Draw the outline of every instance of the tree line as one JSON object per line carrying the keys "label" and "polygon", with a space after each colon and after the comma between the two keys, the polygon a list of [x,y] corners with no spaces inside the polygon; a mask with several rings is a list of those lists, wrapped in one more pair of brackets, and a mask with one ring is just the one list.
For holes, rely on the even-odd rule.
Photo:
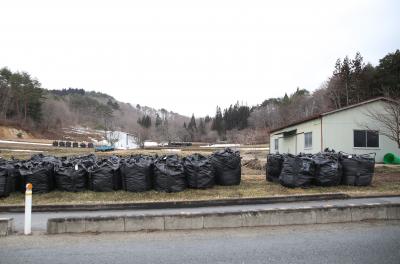
{"label": "tree line", "polygon": [[400,51],[396,50],[394,53],[390,53],[379,61],[379,65],[375,67],[369,63],[365,63],[361,55],[358,51],[353,59],[351,59],[347,56],[342,60],[340,58],[336,61],[333,73],[327,82],[326,87],[330,99],[334,108],[340,108],[379,96],[383,96],[395,98],[400,96]]}
{"label": "tree line", "polygon": [[6,68],[2,68],[0,71],[0,118],[5,121],[13,121],[20,125],[25,125],[28,123],[40,122],[42,115],[41,107],[44,99],[44,94],[39,81],[33,78],[27,72],[12,72]]}
{"label": "tree line", "polygon": [[134,107],[129,104],[118,102],[109,95],[96,92],[87,92],[82,89],[71,88],[60,90],[48,90],[41,88],[40,82],[25,72],[13,72],[6,68],[0,69],[0,122],[6,122],[16,124],[23,127],[41,128],[48,130],[77,125],[107,130],[118,129],[139,135],[142,140],[152,139],[160,141],[178,140],[185,141],[202,141],[213,142],[219,140],[225,140],[242,143],[261,143],[267,141],[269,130],[324,112],[346,106],[380,96],[384,96],[395,99],[400,99],[400,51],[397,50],[383,57],[376,66],[366,62],[360,53],[356,53],[352,59],[347,56],[338,59],[332,66],[332,74],[319,88],[312,92],[306,89],[298,87],[292,94],[285,94],[281,97],[265,99],[261,104],[250,107],[237,102],[224,109],[217,106],[215,115],[198,118],[193,114],[191,118],[182,116],[164,109],[158,110],[149,107],[137,105]]}
{"label": "tree line", "polygon": [[259,105],[252,108],[248,122],[250,127],[254,129],[265,129],[266,131],[324,112],[344,107],[370,99],[382,96],[394,99],[400,99],[400,50],[388,54],[379,60],[379,64],[376,67],[369,63],[365,63],[361,54],[357,52],[352,60],[347,56],[342,59],[339,58],[334,65],[331,76],[317,89],[312,93],[305,89],[298,88],[294,93],[277,98],[271,98],[264,101]]}

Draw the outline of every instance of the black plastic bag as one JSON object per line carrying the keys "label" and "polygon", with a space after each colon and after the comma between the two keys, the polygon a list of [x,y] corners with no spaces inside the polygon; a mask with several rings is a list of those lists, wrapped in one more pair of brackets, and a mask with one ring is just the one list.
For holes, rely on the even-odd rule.
{"label": "black plastic bag", "polygon": [[19,171],[19,167],[20,168],[22,164],[21,161],[14,159],[7,161],[8,167],[9,165],[10,181],[10,192],[12,192],[21,191],[22,181],[21,175]]}
{"label": "black plastic bag", "polygon": [[279,177],[282,169],[284,158],[284,156],[280,154],[269,154],[267,157],[266,176],[267,181],[274,182],[279,182]]}
{"label": "black plastic bag", "polygon": [[92,154],[89,154],[89,155],[77,157],[75,159],[79,160],[79,162],[81,162],[85,168],[89,168],[97,163],[97,159],[96,155]]}
{"label": "black plastic bag", "polygon": [[209,157],[206,157],[200,154],[195,154],[188,156],[183,159],[183,163],[187,179],[188,185],[191,188],[209,188],[214,186],[215,182],[215,171]]}
{"label": "black plastic bag", "polygon": [[0,197],[8,197],[10,193],[14,192],[15,190],[15,184],[14,167],[6,162],[2,163],[1,161],[0,166]]}
{"label": "black plastic bag", "polygon": [[58,190],[70,192],[79,192],[87,190],[88,178],[88,173],[86,167],[78,160],[68,160],[63,162],[58,166],[55,167],[55,183]]}
{"label": "black plastic bag", "polygon": [[155,190],[159,191],[168,192],[179,192],[185,190],[187,185],[184,169],[181,159],[176,155],[169,155],[163,156],[157,158],[154,163],[154,186]]}
{"label": "black plastic bag", "polygon": [[214,169],[215,167],[216,179],[216,183],[220,185],[226,186],[235,185],[239,185],[241,181],[241,160],[239,151],[234,151],[229,148],[223,149],[225,150],[215,152],[211,155],[211,159]]}
{"label": "black plastic bag", "polygon": [[346,185],[359,186],[367,186],[371,184],[373,178],[375,165],[375,154],[357,155],[342,154],[340,157],[340,162],[343,169],[342,184]]}
{"label": "black plastic bag", "polygon": [[302,187],[307,187],[311,185],[314,177],[314,164],[313,160],[309,157],[305,156],[296,156],[289,154],[285,155],[282,169],[279,179],[280,182],[283,186],[291,188]]}
{"label": "black plastic bag", "polygon": [[19,170],[21,177],[21,191],[25,191],[25,186],[28,182],[32,184],[32,193],[47,193],[54,189],[54,165],[55,164],[43,161],[39,162],[29,161],[24,163],[23,163]]}
{"label": "black plastic bag", "polygon": [[93,166],[89,168],[89,188],[94,191],[101,192],[109,192],[121,189],[122,181],[121,183],[120,166],[120,161],[118,157],[113,156],[107,159],[103,159],[96,162]]}
{"label": "black plastic bag", "polygon": [[150,156],[140,155],[132,156],[124,160],[121,164],[121,169],[122,189],[127,191],[134,192],[142,192],[146,191],[151,190],[152,186],[153,170],[153,158]]}
{"label": "black plastic bag", "polygon": [[315,164],[315,184],[319,186],[336,186],[341,183],[342,175],[342,167],[339,161],[338,155],[331,153],[326,153],[322,154],[318,154],[313,157],[313,160]]}

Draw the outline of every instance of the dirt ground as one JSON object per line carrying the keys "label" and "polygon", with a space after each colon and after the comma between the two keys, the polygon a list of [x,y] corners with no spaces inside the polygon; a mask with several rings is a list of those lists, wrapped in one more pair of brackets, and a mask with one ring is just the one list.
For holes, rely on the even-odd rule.
{"label": "dirt ground", "polygon": [[[0,126],[0,139],[13,139],[11,140],[18,139],[30,139],[34,138],[30,133],[26,132],[26,131],[11,127],[5,126]],[[18,135],[20,132],[21,137],[18,137]]]}

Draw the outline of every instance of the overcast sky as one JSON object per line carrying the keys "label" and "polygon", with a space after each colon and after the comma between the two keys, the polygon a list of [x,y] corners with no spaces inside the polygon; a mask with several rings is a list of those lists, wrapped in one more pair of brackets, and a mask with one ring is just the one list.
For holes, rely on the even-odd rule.
{"label": "overcast sky", "polygon": [[400,1],[368,0],[352,1],[269,1],[233,0],[169,1],[165,0],[155,1],[80,1],[1,0],[0,5],[0,67],[6,66],[15,71],[27,71],[41,82],[44,88],[59,89],[70,87],[99,91],[110,94],[120,101],[167,109],[183,114],[201,116],[214,114],[216,105],[224,107],[237,101],[250,105],[261,103],[265,98],[282,96],[285,92],[292,93],[298,86],[313,91],[331,74],[337,57],[352,56],[359,50],[365,59],[375,65],[381,57],[400,48]]}

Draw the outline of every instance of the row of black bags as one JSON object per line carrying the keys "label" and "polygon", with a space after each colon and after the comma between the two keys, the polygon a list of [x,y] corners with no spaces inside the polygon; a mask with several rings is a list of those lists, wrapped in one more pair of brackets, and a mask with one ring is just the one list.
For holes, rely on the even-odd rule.
{"label": "row of black bags", "polygon": [[375,154],[354,155],[343,153],[325,152],[313,155],[307,154],[291,155],[293,154],[269,154],[267,158],[266,176],[268,181],[277,182],[284,186],[292,188],[301,187],[307,187],[312,185],[323,186],[336,186],[341,184],[355,186],[367,186],[371,184],[374,172],[375,162]]}
{"label": "row of black bags", "polygon": [[111,156],[107,157],[98,157],[93,154],[79,157],[65,157],[59,158],[51,156],[35,155],[26,161],[0,159],[0,197],[4,197],[15,191],[25,191],[25,183],[32,183],[34,193],[46,193],[55,189],[63,191],[74,192],[89,190],[103,192],[122,190],[134,192],[141,192],[153,189],[165,192],[177,192],[182,191],[188,187],[201,189],[210,188],[215,184],[227,186],[240,184],[241,178],[241,165],[240,152],[227,149],[215,152],[207,157],[199,154],[195,154],[182,158],[176,155],[155,156],[135,155],[128,157]]}

